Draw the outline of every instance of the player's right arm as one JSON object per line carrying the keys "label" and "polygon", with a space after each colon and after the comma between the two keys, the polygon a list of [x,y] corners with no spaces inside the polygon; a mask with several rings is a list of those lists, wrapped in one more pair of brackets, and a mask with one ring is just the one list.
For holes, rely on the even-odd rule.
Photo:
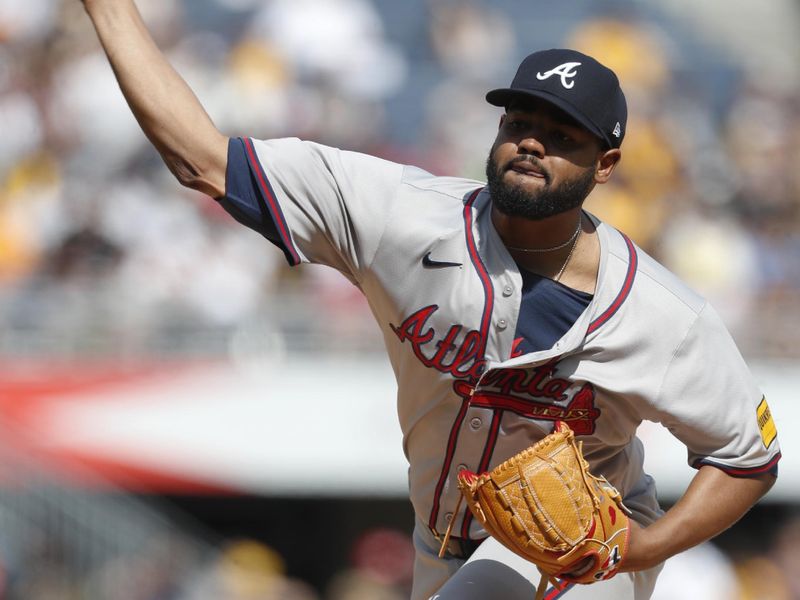
{"label": "player's right arm", "polygon": [[224,195],[228,140],[217,129],[195,95],[186,83],[168,62],[151,37],[133,0],[82,0],[128,104],[145,134],[161,155],[168,168],[182,184],[216,198]]}

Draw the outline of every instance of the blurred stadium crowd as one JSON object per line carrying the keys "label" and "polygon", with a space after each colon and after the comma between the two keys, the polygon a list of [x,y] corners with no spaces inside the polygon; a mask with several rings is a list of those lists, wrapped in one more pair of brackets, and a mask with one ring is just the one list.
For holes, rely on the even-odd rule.
{"label": "blurred stadium crowd", "polygon": [[[487,89],[508,82],[520,57],[535,48],[569,44],[599,57],[617,69],[627,92],[631,115],[622,164],[613,183],[597,190],[588,208],[615,224],[709,297],[721,311],[747,355],[796,357],[797,302],[800,279],[800,116],[797,77],[766,68],[747,71],[641,3],[582,1],[549,8],[546,18],[516,2],[345,0],[207,0],[191,2],[143,0],[139,3],[158,41],[194,89],[224,133],[262,138],[293,135],[418,165],[440,174],[458,174],[480,178],[499,114],[482,99]],[[286,344],[305,348],[374,349],[380,344],[357,292],[337,274],[314,268],[289,271],[279,254],[255,234],[239,227],[210,199],[179,189],[131,118],[78,1],[4,0],[0,9],[0,259],[0,351],[14,354],[121,355],[161,352],[217,353],[226,349],[235,330],[278,327]]]}
{"label": "blurred stadium crowd", "polygon": [[[482,100],[486,90],[508,82],[519,59],[532,49],[564,45],[595,55],[618,71],[627,95],[631,114],[622,163],[612,183],[596,191],[587,208],[614,224],[709,297],[723,315],[747,357],[798,359],[800,316],[800,91],[796,74],[745,69],[644,4],[619,1],[548,3],[546,18],[518,1],[408,0],[139,0],[138,4],[159,43],[225,134],[264,138],[292,135],[420,166],[439,174],[457,174],[481,179],[499,115]],[[345,279],[321,268],[287,269],[281,255],[256,234],[242,229],[211,200],[178,187],[132,119],[78,0],[2,0],[0,12],[0,355],[8,357],[127,358],[150,356],[224,355],[271,343],[295,351],[375,352],[381,344],[365,303]],[[203,598],[308,600],[323,597],[309,586],[281,575],[282,558],[256,541],[232,544],[195,570],[173,568],[157,553],[147,562],[128,562],[130,588],[105,589],[101,581],[120,565],[108,562],[89,582],[102,592],[83,596],[66,577],[69,589],[47,588],[67,568],[53,554],[38,562],[4,557],[6,592],[0,598]],[[366,537],[352,571],[342,572],[323,596],[332,600],[407,598],[409,540],[380,530]],[[800,599],[800,522],[786,527],[768,551],[734,564],[725,556],[715,557],[732,586],[726,599]],[[24,569],[26,564],[55,564],[48,577]],[[0,523],[8,523],[16,509],[0,502]]]}

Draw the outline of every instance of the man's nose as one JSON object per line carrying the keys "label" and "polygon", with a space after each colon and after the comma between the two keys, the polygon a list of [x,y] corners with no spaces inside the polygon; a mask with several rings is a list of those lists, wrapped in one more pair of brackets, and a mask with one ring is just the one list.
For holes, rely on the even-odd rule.
{"label": "man's nose", "polygon": [[529,132],[519,141],[518,146],[520,153],[533,155],[540,158],[545,156],[545,148],[544,144],[541,140],[541,135],[532,131]]}

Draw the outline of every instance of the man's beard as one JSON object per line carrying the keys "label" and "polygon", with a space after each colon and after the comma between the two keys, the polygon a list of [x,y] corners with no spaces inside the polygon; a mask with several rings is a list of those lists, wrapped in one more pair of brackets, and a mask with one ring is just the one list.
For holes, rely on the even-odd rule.
{"label": "man's beard", "polygon": [[503,214],[513,217],[521,217],[532,220],[539,220],[562,213],[580,206],[591,191],[594,183],[594,170],[590,169],[574,179],[566,181],[556,188],[550,186],[550,178],[546,175],[544,181],[545,185],[543,189],[528,193],[521,185],[508,184],[503,179],[504,170],[501,174],[493,155],[494,147],[489,155],[486,165],[486,175],[493,205]]}

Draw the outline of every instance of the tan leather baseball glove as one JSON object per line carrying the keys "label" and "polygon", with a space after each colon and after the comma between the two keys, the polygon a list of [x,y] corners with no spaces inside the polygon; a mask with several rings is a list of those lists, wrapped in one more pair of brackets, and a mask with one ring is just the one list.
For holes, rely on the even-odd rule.
{"label": "tan leather baseball glove", "polygon": [[459,487],[472,512],[489,534],[511,550],[537,565],[543,576],[539,594],[543,594],[545,577],[556,585],[561,585],[557,580],[587,584],[610,578],[617,573],[626,554],[629,535],[629,519],[620,494],[605,478],[593,476],[572,431],[565,422],[557,422],[553,433],[490,471],[479,475],[468,471],[462,471],[458,478]]}

